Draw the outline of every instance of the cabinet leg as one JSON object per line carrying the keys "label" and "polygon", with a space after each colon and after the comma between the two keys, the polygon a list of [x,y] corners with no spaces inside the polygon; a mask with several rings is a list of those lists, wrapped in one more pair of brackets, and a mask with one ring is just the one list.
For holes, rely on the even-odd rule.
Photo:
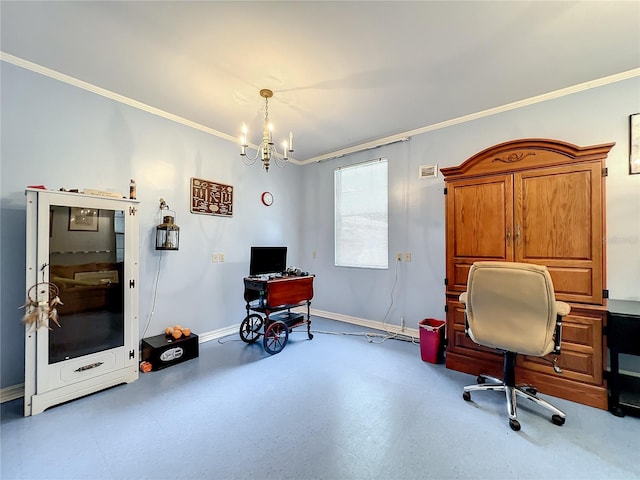
{"label": "cabinet leg", "polygon": [[610,410],[612,414],[618,417],[623,417],[625,416],[625,412],[623,410],[620,406],[615,406]]}

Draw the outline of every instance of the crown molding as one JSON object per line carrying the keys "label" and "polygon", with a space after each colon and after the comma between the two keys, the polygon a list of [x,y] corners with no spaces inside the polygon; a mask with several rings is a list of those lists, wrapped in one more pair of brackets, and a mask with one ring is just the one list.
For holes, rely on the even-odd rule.
{"label": "crown molding", "polygon": [[[4,52],[0,50],[0,60],[70,85],[110,99],[123,104],[189,127],[234,143],[238,143],[238,138],[224,133],[206,126],[152,106],[103,88],[51,69]],[[300,163],[296,160],[291,158],[288,160],[293,163]],[[255,149],[259,148],[254,144],[249,146]]]}
{"label": "crown molding", "polygon": [[[603,86],[640,76],[640,67],[626,71],[586,82],[500,106],[429,125],[376,140],[303,160],[289,159],[289,162],[299,165],[305,165],[338,158],[350,154],[408,140],[413,136],[469,122],[501,113]],[[113,100],[126,105],[232,142],[237,143],[237,138],[195,122],[97,86],[4,52],[0,50],[0,60]],[[257,145],[249,145],[256,150]]]}
{"label": "crown molding", "polygon": [[414,136],[468,122],[550,100],[629,79],[640,76],[640,67],[627,71],[572,86],[485,110],[404,132],[376,140],[307,159],[299,163],[303,165],[320,162],[341,157],[345,155],[379,147],[407,140]]}

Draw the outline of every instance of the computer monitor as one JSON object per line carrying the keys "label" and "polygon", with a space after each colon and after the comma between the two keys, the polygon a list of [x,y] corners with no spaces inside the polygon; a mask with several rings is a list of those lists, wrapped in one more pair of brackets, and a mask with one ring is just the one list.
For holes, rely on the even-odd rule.
{"label": "computer monitor", "polygon": [[287,247],[251,247],[250,268],[249,276],[254,276],[270,274],[283,273],[286,269]]}

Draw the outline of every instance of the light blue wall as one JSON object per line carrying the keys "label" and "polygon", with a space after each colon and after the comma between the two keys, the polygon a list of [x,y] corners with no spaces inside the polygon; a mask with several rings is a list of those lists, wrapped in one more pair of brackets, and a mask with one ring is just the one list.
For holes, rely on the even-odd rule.
{"label": "light blue wall", "polygon": [[[640,301],[640,175],[628,176],[628,114],[640,111],[640,79],[636,78],[414,137],[410,141],[303,167],[292,165],[266,174],[256,165],[247,168],[241,161],[235,144],[2,62],[0,258],[0,337],[1,389],[23,382],[23,331],[18,308],[24,301],[25,185],[44,184],[49,188],[87,188],[127,190],[129,177],[137,179],[140,204],[140,332],[144,330],[151,313],[155,279],[162,254],[156,307],[146,336],[159,333],[168,325],[182,323],[198,334],[238,324],[243,317],[242,278],[248,271],[249,247],[254,244],[289,246],[289,263],[316,273],[314,307],[325,311],[377,321],[386,320],[397,325],[401,315],[412,328],[424,317],[444,318],[444,202],[442,178],[418,180],[418,165],[438,164],[439,168],[456,165],[488,146],[515,138],[534,137],[553,138],[581,145],[617,142],[608,159],[607,200],[607,281],[612,298]],[[333,263],[333,171],[336,167],[383,156],[389,159],[390,267],[388,271],[336,268]],[[189,209],[189,179],[193,176],[235,186],[235,212],[232,219],[190,214]],[[181,228],[181,251],[158,253],[153,248],[154,227],[160,220],[158,198],[163,197],[177,213],[176,222]],[[266,189],[274,193],[274,206],[267,208],[260,205],[260,193]],[[395,263],[395,252],[412,252],[412,262]],[[225,252],[225,263],[211,264],[212,252]]]}
{"label": "light blue wall", "polygon": [[[156,276],[160,267],[155,311],[145,336],[159,334],[169,325],[180,324],[190,327],[196,333],[205,333],[239,323],[245,316],[242,279],[248,273],[250,245],[288,245],[290,264],[299,264],[299,228],[302,167],[293,164],[265,173],[259,165],[245,166],[240,158],[238,145],[6,63],[2,63],[0,259],[0,356],[2,388],[22,383],[24,376],[24,334],[19,307],[24,303],[25,271],[25,186],[43,184],[49,189],[74,188],[116,189],[128,195],[129,178],[136,178],[140,228],[140,270],[139,293],[141,335],[150,317]],[[190,214],[189,182],[192,176],[234,186],[234,216],[230,218]],[[159,203],[161,196],[176,213],[176,223],[181,227],[180,250],[176,252],[154,251],[155,226],[161,222]],[[262,206],[260,196],[264,190],[271,191],[276,199],[271,207]],[[210,255],[214,253],[225,253],[225,262],[213,264]]]}
{"label": "light blue wall", "polygon": [[[492,145],[514,139],[535,137],[557,139],[583,146],[616,142],[608,158],[607,199],[607,284],[612,298],[640,301],[640,175],[628,175],[629,130],[628,121],[630,113],[640,112],[640,79],[635,78],[417,136],[409,141],[308,166],[305,170],[305,211],[302,231],[303,257],[313,262],[312,270],[317,274],[314,306],[321,310],[377,321],[385,321],[385,313],[390,309],[387,321],[396,325],[403,316],[407,326],[415,326],[423,317],[444,318],[445,239],[443,178],[418,180],[418,166],[437,164],[439,168],[458,165],[474,154]],[[379,157],[389,158],[390,214],[389,243],[390,265],[397,266],[397,282],[394,290],[396,271],[392,266],[388,271],[372,271],[335,267],[333,261],[333,172],[335,168]],[[395,263],[395,253],[412,252],[412,263]]]}

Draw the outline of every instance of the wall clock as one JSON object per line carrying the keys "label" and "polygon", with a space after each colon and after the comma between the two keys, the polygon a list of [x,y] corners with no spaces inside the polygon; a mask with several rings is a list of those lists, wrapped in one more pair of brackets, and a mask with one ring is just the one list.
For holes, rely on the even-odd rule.
{"label": "wall clock", "polygon": [[266,206],[271,206],[273,202],[273,195],[269,192],[263,192],[261,197],[262,203]]}

